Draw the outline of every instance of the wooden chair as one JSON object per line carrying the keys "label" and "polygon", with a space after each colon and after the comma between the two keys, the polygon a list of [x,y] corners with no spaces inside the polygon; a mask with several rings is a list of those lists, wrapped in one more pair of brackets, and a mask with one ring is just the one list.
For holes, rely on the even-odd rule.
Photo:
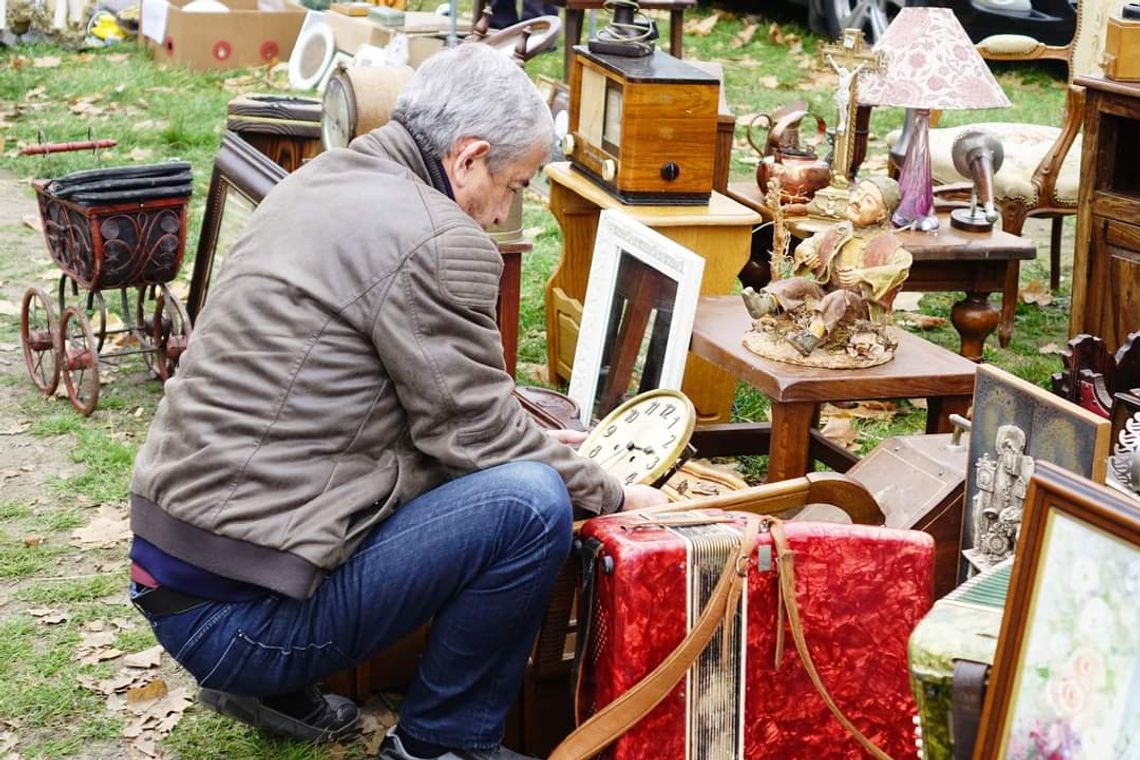
{"label": "wooden chair", "polygon": [[[1076,214],[1080,167],[1080,129],[1084,112],[1084,88],[1072,84],[1074,76],[1099,73],[1108,16],[1119,9],[1119,0],[1081,0],[1077,7],[1076,29],[1070,44],[1063,46],[1050,46],[1023,35],[994,35],[979,42],[977,46],[984,58],[997,61],[1057,60],[1067,63],[1069,86],[1060,125],[1056,127],[1018,123],[987,123],[929,130],[933,178],[936,183],[951,183],[964,179],[954,168],[951,153],[954,140],[963,129],[976,127],[993,131],[1001,138],[1005,154],[1004,166],[995,174],[995,199],[1001,206],[1003,230],[1020,235],[1027,217],[1052,218],[1050,257],[1050,286],[1055,290],[1059,287],[1062,217]],[[1018,267],[1012,267],[1009,277],[1014,281],[1006,286],[999,332],[1000,346],[1007,346],[1011,337],[1016,298],[1008,298],[1008,294],[1017,292]]]}
{"label": "wooden chair", "polygon": [[1082,333],[1070,340],[1062,355],[1064,369],[1060,372],[1053,374],[1051,379],[1053,392],[1105,418],[1113,419],[1114,396],[1121,392],[1140,393],[1140,330],[1130,334],[1122,345],[1113,355],[1101,338]]}

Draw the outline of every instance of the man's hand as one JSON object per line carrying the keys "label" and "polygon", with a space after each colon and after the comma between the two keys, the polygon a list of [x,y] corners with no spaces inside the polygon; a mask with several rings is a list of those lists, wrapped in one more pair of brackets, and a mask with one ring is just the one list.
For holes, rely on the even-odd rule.
{"label": "man's hand", "polygon": [[802,255],[801,261],[803,265],[812,270],[816,269],[822,264],[818,254],[814,248],[808,248]]}
{"label": "man's hand", "polygon": [[572,447],[577,447],[584,441],[588,434],[586,431],[581,431],[565,429],[554,429],[546,431],[551,437],[563,444]]}
{"label": "man's hand", "polygon": [[637,484],[624,487],[624,498],[623,511],[630,511],[667,503],[669,499],[664,492],[643,484]]}
{"label": "man's hand", "polygon": [[860,280],[860,274],[859,270],[851,268],[839,268],[836,273],[839,286],[845,288],[852,288],[859,284]]}

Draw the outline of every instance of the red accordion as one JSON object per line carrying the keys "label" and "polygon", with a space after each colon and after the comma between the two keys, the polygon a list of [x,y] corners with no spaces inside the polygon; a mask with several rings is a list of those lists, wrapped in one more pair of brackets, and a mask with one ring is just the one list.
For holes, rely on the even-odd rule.
{"label": "red accordion", "polygon": [[[782,524],[794,561],[797,605],[807,648],[826,689],[850,721],[880,749],[897,757],[913,756],[915,706],[908,683],[907,638],[932,603],[933,540],[924,533],[854,525],[788,522]],[[762,532],[727,638],[723,624],[669,695],[606,749],[602,756],[614,760],[687,760],[864,758],[866,754],[829,711],[788,639],[779,668],[776,664],[777,630],[789,623],[779,612],[776,552],[770,535]],[[587,521],[580,536],[593,556],[583,603],[590,611],[578,690],[579,722],[613,701],[657,667],[681,642],[695,622],[731,556],[740,548],[745,514],[709,511],[656,516],[616,515]]]}

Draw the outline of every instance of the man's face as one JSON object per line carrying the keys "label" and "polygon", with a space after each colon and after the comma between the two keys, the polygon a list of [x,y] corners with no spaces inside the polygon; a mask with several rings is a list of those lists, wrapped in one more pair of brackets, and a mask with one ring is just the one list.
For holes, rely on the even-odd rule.
{"label": "man's face", "polygon": [[456,202],[470,216],[484,227],[503,223],[506,219],[515,195],[528,185],[530,180],[538,170],[548,151],[541,145],[537,145],[520,160],[503,166],[496,172],[489,171],[486,151],[475,150],[461,156],[454,166],[454,173],[449,173]]}
{"label": "man's face", "polygon": [[886,217],[886,206],[878,187],[870,182],[865,181],[858,184],[852,192],[847,205],[846,216],[855,226],[864,227],[876,224]]}

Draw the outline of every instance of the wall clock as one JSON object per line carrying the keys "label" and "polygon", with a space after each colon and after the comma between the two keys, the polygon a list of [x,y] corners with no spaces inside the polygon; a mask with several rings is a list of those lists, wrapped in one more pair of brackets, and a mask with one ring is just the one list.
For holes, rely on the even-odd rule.
{"label": "wall clock", "polygon": [[696,413],[693,403],[680,391],[668,389],[655,389],[631,398],[616,408],[594,427],[579,449],[579,454],[593,460],[625,485],[641,484],[656,485],[666,479],[688,458],[690,438],[695,427]]}
{"label": "wall clock", "polygon": [[345,147],[356,137],[387,123],[398,98],[404,87],[414,75],[414,70],[406,66],[397,67],[337,66],[324,87],[321,124],[321,139],[325,149]]}

